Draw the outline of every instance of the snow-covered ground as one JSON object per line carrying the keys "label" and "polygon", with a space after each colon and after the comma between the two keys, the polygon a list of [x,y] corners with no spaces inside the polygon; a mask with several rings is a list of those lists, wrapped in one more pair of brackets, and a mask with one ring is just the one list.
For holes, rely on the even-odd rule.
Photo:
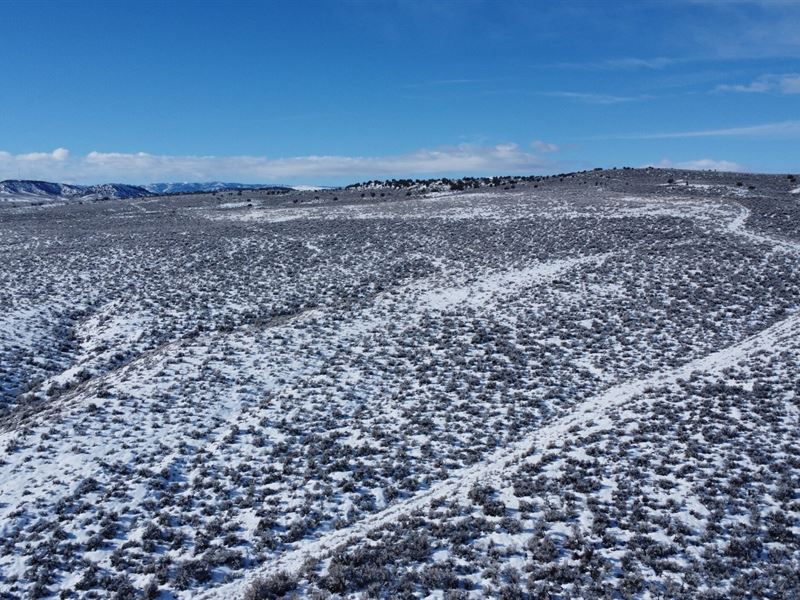
{"label": "snow-covered ground", "polygon": [[800,454],[800,393],[794,373],[800,357],[800,246],[783,230],[773,233],[759,207],[732,196],[674,195],[671,186],[617,193],[595,187],[554,189],[543,186],[420,197],[273,205],[209,199],[151,200],[99,205],[8,209],[0,215],[0,404],[0,596],[269,598],[283,595],[412,597],[727,596],[788,597],[798,589]]}

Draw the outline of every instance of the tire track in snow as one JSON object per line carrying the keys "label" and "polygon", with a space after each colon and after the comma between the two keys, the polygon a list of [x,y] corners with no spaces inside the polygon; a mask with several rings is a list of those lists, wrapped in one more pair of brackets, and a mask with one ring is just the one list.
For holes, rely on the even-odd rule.
{"label": "tire track in snow", "polygon": [[[800,311],[742,341],[677,367],[654,373],[641,379],[616,385],[578,405],[571,413],[555,420],[520,441],[493,453],[483,461],[458,471],[452,477],[434,484],[428,489],[405,500],[389,506],[348,527],[329,531],[272,560],[266,567],[255,570],[249,576],[197,596],[202,599],[242,597],[249,581],[254,577],[274,574],[281,571],[290,573],[299,571],[308,558],[323,559],[340,545],[363,539],[369,532],[397,521],[400,517],[429,506],[431,502],[440,499],[465,498],[474,484],[498,482],[505,469],[526,458],[542,453],[549,443],[563,439],[576,427],[585,431],[606,416],[610,409],[622,406],[651,387],[662,387],[690,377],[695,372],[718,373],[760,350],[774,348],[784,340],[800,338]],[[746,229],[745,224],[750,215],[750,210],[740,204],[740,214],[724,228],[727,233],[745,236],[758,243],[765,243],[777,249],[800,253],[800,243],[780,240]]]}
{"label": "tire track in snow", "polygon": [[[371,531],[397,521],[401,517],[419,509],[426,508],[432,501],[440,499],[465,498],[473,484],[498,482],[503,470],[529,456],[542,453],[550,442],[562,439],[575,427],[587,426],[604,417],[609,409],[620,407],[649,388],[673,384],[680,379],[688,379],[694,371],[716,373],[736,364],[750,354],[766,348],[772,348],[782,340],[800,336],[800,313],[790,317],[741,342],[673,369],[656,373],[643,379],[614,386],[579,405],[575,411],[550,423],[518,443],[494,453],[484,461],[459,471],[452,477],[433,485],[427,490],[371,515],[365,520],[343,529],[330,531],[273,560],[268,566],[255,572],[251,576],[268,575],[283,571],[292,572],[300,569],[308,558],[323,558],[338,546],[364,537]],[[201,598],[224,598],[237,597],[243,593],[247,581],[240,581],[197,596]]]}
{"label": "tire track in snow", "polygon": [[739,215],[728,224],[726,231],[733,234],[743,236],[757,243],[765,243],[771,245],[774,249],[789,252],[800,252],[800,243],[785,239],[776,238],[762,234],[746,229],[745,225],[751,214],[751,210],[743,205],[739,204],[740,211]]}

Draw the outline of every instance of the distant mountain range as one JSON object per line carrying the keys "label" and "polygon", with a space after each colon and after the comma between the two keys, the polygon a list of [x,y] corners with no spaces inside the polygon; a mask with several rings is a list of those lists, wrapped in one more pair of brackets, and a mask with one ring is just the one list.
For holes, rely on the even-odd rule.
{"label": "distant mountain range", "polygon": [[109,199],[122,199],[133,198],[152,195],[149,191],[143,187],[125,184],[74,185],[32,180],[6,180],[0,182],[0,198],[26,200],[86,200]]}
{"label": "distant mountain range", "polygon": [[291,186],[266,184],[249,184],[226,182],[215,181],[211,182],[193,182],[171,183],[152,183],[142,186],[147,190],[155,194],[191,193],[221,191],[222,190],[255,189],[282,189],[287,190],[296,189]]}
{"label": "distant mountain range", "polygon": [[0,180],[0,201],[57,201],[126,199],[168,194],[212,192],[226,190],[260,189],[291,190],[313,190],[328,189],[318,186],[292,186],[268,184],[248,184],[216,181],[208,182],[155,183],[140,186],[114,183],[90,185],[65,184],[34,180]]}

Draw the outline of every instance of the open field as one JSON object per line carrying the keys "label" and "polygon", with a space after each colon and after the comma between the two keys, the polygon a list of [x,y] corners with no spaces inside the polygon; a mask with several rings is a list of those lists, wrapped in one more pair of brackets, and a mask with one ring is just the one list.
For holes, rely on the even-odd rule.
{"label": "open field", "polygon": [[787,177],[659,170],[607,170],[457,191],[377,187],[270,195],[258,191],[36,206],[6,202],[0,212],[0,597],[165,598],[382,597],[587,597],[800,598],[800,197]]}

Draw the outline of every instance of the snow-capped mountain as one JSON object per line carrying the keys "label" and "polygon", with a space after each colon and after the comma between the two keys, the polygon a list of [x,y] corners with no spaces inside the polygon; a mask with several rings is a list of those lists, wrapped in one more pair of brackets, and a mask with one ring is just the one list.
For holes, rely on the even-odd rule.
{"label": "snow-capped mountain", "polygon": [[234,189],[270,189],[274,188],[283,189],[292,189],[288,186],[269,184],[247,184],[231,182],[211,181],[213,182],[185,182],[163,183],[152,183],[142,186],[147,190],[153,193],[158,194],[189,193],[209,192]]}
{"label": "snow-capped mountain", "polygon": [[112,183],[89,185],[66,184],[35,180],[6,180],[0,182],[0,200],[17,201],[53,201],[76,200],[123,199],[181,193],[197,193],[227,190],[260,189],[289,191],[294,190],[302,191],[328,189],[317,186],[295,186],[271,184],[250,184],[218,181],[204,182],[152,183],[141,186]]}
{"label": "snow-capped mountain", "polygon": [[112,199],[122,199],[149,196],[150,194],[146,189],[140,186],[114,183],[109,183],[105,184],[100,184],[83,187],[87,195],[102,198],[106,197]]}
{"label": "snow-capped mountain", "polygon": [[291,186],[295,191],[319,191],[332,189],[336,189],[335,187],[331,186],[307,185],[305,184],[299,184]]}
{"label": "snow-capped mountain", "polygon": [[5,180],[0,183],[0,198],[27,200],[62,200],[123,199],[147,196],[151,195],[149,191],[141,187],[132,185],[111,183],[92,185],[80,185],[56,183],[32,180]]}

